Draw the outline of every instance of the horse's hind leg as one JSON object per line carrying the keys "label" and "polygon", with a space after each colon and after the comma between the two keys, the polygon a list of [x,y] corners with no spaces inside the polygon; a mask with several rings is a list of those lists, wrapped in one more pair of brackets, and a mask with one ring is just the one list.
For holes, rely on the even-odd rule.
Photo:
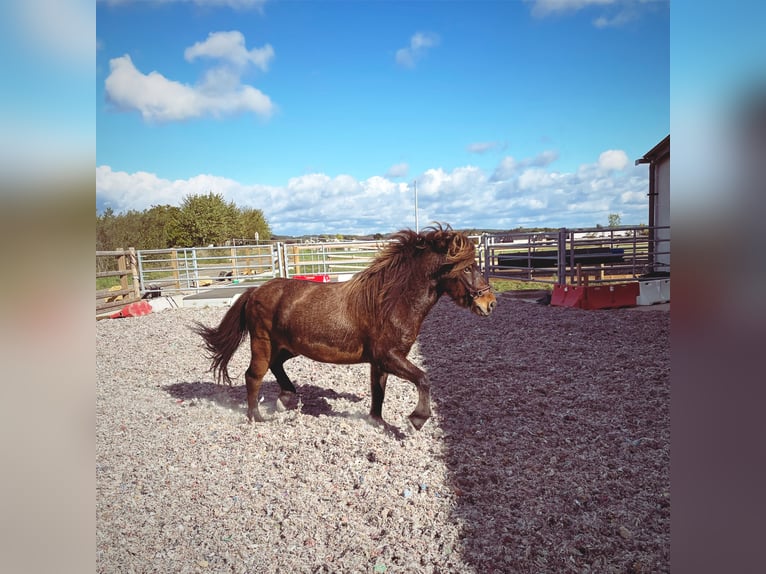
{"label": "horse's hind leg", "polygon": [[373,364],[371,367],[371,391],[372,399],[370,412],[370,416],[375,420],[382,421],[382,407],[384,399],[388,373],[382,370],[380,367]]}
{"label": "horse's hind leg", "polygon": [[269,367],[270,345],[269,341],[253,337],[251,344],[251,359],[250,364],[245,374],[248,407],[247,412],[247,416],[250,422],[264,422],[259,410],[260,391],[264,376]]}
{"label": "horse's hind leg", "polygon": [[276,379],[280,387],[280,393],[278,399],[277,407],[281,406],[285,408],[294,408],[296,405],[296,389],[292,382],[284,370],[284,362],[295,356],[293,354],[283,349],[274,356],[271,363],[270,368]]}

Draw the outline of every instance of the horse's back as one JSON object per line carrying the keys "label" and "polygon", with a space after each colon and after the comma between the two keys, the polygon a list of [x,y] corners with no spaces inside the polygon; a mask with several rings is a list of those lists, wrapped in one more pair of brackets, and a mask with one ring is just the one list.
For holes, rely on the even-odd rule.
{"label": "horse's back", "polygon": [[354,363],[364,361],[366,333],[358,317],[354,317],[349,305],[348,295],[341,282],[323,284],[291,279],[277,278],[266,283],[254,291],[248,303],[248,313],[256,313],[253,322],[267,331],[273,343],[295,355],[303,355],[318,361],[336,363]]}

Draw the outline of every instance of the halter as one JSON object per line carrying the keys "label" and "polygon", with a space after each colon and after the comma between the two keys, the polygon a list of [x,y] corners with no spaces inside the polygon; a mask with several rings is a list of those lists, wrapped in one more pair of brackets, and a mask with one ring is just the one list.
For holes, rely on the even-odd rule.
{"label": "halter", "polygon": [[461,276],[463,283],[472,299],[474,300],[482,296],[491,290],[491,285],[486,285],[477,289],[472,288],[472,286]]}
{"label": "halter", "polygon": [[491,291],[491,286],[487,285],[485,286],[478,289],[479,290],[468,289],[470,295],[474,300],[482,296],[488,292]]}

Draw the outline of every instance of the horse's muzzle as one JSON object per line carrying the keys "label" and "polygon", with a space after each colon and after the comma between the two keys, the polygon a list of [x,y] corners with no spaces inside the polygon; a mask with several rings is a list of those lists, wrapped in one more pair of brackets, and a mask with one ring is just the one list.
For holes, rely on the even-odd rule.
{"label": "horse's muzzle", "polygon": [[489,291],[473,299],[471,310],[479,316],[489,316],[494,309],[497,303],[495,295],[490,291]]}

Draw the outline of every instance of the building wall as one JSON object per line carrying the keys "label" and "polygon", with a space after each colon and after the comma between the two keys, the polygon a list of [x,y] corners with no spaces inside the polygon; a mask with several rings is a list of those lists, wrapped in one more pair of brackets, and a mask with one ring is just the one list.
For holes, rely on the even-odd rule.
{"label": "building wall", "polygon": [[[670,156],[666,155],[662,160],[655,164],[654,176],[657,195],[655,199],[654,210],[655,208],[654,221],[655,226],[670,226]],[[655,262],[659,264],[658,270],[670,271],[670,253],[663,254],[661,253],[655,257]],[[670,239],[670,229],[661,229],[656,231],[655,240]],[[656,245],[657,251],[670,251],[670,241],[662,241]]]}

